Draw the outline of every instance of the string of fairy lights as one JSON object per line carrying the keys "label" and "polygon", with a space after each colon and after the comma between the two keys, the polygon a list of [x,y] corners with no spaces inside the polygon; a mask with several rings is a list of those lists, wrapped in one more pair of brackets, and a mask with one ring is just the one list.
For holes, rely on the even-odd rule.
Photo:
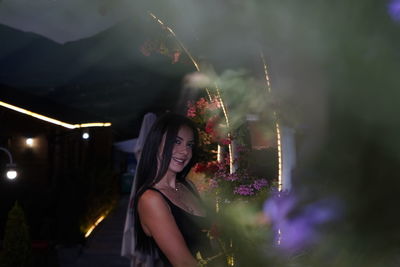
{"label": "string of fairy lights", "polygon": [[[277,115],[275,111],[273,113],[275,121],[276,132],[276,136],[278,153],[278,191],[281,192],[282,190],[282,183],[283,185],[282,176],[282,150],[281,135],[280,124],[279,126]],[[264,68],[264,73],[266,82],[267,90],[267,94],[270,94],[272,90],[271,89],[271,84],[267,65],[264,56],[263,52],[261,50],[260,55]],[[278,247],[281,243],[281,240],[282,236],[281,229],[278,229],[277,238],[277,243]]]}
{"label": "string of fairy lights", "polygon": [[110,122],[96,122],[90,123],[76,124],[72,124],[68,123],[52,118],[42,115],[26,109],[21,108],[11,104],[5,103],[7,102],[0,101],[0,106],[4,107],[35,118],[57,125],[70,129],[86,128],[93,127],[108,127],[112,125]]}
{"label": "string of fairy lights", "polygon": [[[273,114],[275,121],[276,136],[278,155],[278,190],[282,192],[282,187],[283,183],[282,178],[282,170],[283,165],[282,160],[282,154],[281,133],[280,126],[279,124],[276,112],[274,110]],[[264,76],[266,83],[266,88],[267,94],[271,94],[272,90],[272,88],[268,71],[268,69],[264,55],[262,51],[261,50],[260,55],[263,64],[264,72]]]}

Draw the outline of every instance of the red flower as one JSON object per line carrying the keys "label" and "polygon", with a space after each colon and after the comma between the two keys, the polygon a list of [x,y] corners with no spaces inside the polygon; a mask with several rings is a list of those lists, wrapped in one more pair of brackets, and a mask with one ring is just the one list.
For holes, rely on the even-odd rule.
{"label": "red flower", "polygon": [[208,123],[207,124],[205,128],[205,132],[208,134],[213,134],[214,131],[213,126],[212,124]]}
{"label": "red flower", "polygon": [[203,163],[196,163],[194,167],[194,171],[197,173],[200,173],[205,171],[206,169],[206,165]]}

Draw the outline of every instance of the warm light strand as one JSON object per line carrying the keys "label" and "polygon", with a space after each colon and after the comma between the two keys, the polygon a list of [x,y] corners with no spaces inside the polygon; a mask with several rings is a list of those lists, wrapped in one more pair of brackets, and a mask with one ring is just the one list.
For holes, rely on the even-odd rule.
{"label": "warm light strand", "polygon": [[[279,126],[277,115],[275,111],[273,113],[276,123],[277,144],[278,154],[278,191],[281,192],[282,190],[282,150],[281,137],[280,124]],[[267,94],[270,94],[272,90],[271,89],[271,84],[269,76],[268,71],[267,65],[263,54],[261,50],[261,58],[263,63],[264,69],[265,78],[267,86]],[[281,229],[278,229],[277,244],[279,246],[281,245],[281,241],[282,237]]]}
{"label": "warm light strand", "polygon": [[[149,15],[158,23],[163,26],[163,28],[167,30],[175,39],[178,44],[181,48],[187,55],[194,65],[197,71],[200,71],[200,69],[199,65],[189,51],[177,37],[174,31],[169,27],[163,23],[160,19],[156,17],[153,13],[149,12]],[[209,100],[212,101],[212,98],[208,88],[205,88],[206,91],[208,96]]]}
{"label": "warm light strand", "polygon": [[[228,131],[228,136],[229,140],[231,138],[230,131],[231,130],[230,125],[229,119],[228,115],[227,110],[223,101],[221,95],[219,88],[217,84],[215,84],[215,86],[217,93],[217,101],[219,101],[221,107],[224,115],[226,124]],[[234,171],[233,158],[233,149],[232,144],[231,142],[228,146],[229,157],[230,161],[230,171],[231,175]]]}
{"label": "warm light strand", "polygon": [[42,115],[13,105],[0,101],[0,106],[16,111],[41,120],[57,125],[70,129],[84,128],[93,127],[108,127],[112,124],[108,122],[104,123],[100,122],[93,123],[75,124],[71,124]]}
{"label": "warm light strand", "polygon": [[268,70],[266,62],[264,56],[263,52],[261,52],[261,58],[263,63],[264,69],[264,73],[267,86],[267,89],[268,93],[271,93],[271,86]]}
{"label": "warm light strand", "polygon": [[106,215],[103,215],[99,217],[96,221],[87,231],[85,235],[85,239],[86,238],[89,236],[99,223],[100,223],[105,219]]}
{"label": "warm light strand", "polygon": [[[228,254],[227,261],[228,266],[233,266],[231,267],[235,266],[235,258],[233,253],[230,254],[229,256]],[[232,252],[233,249],[233,243],[231,238],[230,240],[229,248]]]}
{"label": "warm light strand", "polygon": [[[277,144],[278,152],[278,190],[281,191],[283,182],[282,179],[282,150],[281,137],[280,124],[279,126],[277,115],[275,111],[273,113],[276,123]],[[266,90],[267,90],[267,94],[270,94],[272,92],[271,87],[270,77],[269,76],[268,69],[264,56],[263,52],[261,50],[260,55],[260,56],[262,60],[264,69],[264,73],[267,87]]]}
{"label": "warm light strand", "polygon": [[282,154],[281,137],[281,133],[279,123],[276,123],[277,142],[278,154],[278,190],[281,191],[282,191]]}
{"label": "warm light strand", "polygon": [[98,127],[108,127],[112,125],[111,123],[107,122],[108,123],[104,123],[98,122],[100,123],[90,123],[78,124],[74,124],[75,128],[81,128]]}
{"label": "warm light strand", "polygon": [[[220,103],[225,119],[226,124],[228,131],[228,138],[231,139],[230,130],[230,124],[226,108],[223,101],[221,96],[220,91],[217,85],[216,86],[217,94],[217,98]],[[228,150],[230,162],[230,171],[231,175],[234,171],[233,154],[233,148],[232,141],[228,146]]]}

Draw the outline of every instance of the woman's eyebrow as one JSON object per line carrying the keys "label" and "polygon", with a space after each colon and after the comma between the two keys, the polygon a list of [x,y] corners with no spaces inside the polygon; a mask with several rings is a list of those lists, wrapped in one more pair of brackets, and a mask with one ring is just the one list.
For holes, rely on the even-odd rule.
{"label": "woman's eyebrow", "polygon": [[[179,136],[176,136],[176,138],[182,141],[183,141],[183,138]],[[187,142],[194,142],[194,139],[190,140]]]}

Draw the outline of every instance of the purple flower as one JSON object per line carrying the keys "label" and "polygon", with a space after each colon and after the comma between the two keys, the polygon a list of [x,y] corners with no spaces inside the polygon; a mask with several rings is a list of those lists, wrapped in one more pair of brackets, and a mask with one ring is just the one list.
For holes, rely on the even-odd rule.
{"label": "purple flower", "polygon": [[260,190],[264,187],[265,187],[269,184],[268,183],[266,179],[257,179],[259,180],[255,180],[253,184],[253,187],[257,190],[259,191]]}
{"label": "purple flower", "polygon": [[236,174],[238,173],[231,173],[233,174],[226,175],[224,178],[225,180],[230,181],[235,181],[239,179],[238,175]]}
{"label": "purple flower", "polygon": [[388,12],[392,19],[396,21],[400,21],[400,0],[391,0],[387,7],[388,8]]}
{"label": "purple flower", "polygon": [[[339,207],[338,202],[330,199],[321,200],[307,205],[303,207],[297,207],[298,200],[293,194],[283,193],[278,193],[264,203],[264,212],[272,221],[276,241],[279,245],[279,248],[289,253],[292,253],[305,248],[310,245],[318,242],[320,234],[317,230],[317,226],[333,220],[337,218],[340,210]],[[296,207],[296,216],[289,216],[289,215]]]}
{"label": "purple flower", "polygon": [[240,195],[247,196],[254,195],[254,190],[251,185],[240,185],[234,189],[234,193]]}

